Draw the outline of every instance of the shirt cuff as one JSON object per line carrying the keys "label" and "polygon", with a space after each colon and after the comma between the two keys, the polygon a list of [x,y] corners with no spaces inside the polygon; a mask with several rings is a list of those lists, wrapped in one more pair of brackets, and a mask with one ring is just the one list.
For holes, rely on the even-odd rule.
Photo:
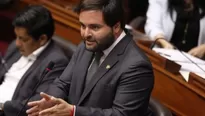
{"label": "shirt cuff", "polygon": [[73,108],[74,106],[73,116],[75,116],[76,110],[76,106],[74,104]]}

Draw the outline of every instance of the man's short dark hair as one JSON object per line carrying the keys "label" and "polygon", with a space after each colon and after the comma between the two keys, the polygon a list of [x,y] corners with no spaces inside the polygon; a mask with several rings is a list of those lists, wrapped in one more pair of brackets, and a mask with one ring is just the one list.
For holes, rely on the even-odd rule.
{"label": "man's short dark hair", "polygon": [[120,0],[81,0],[79,4],[75,7],[74,11],[78,13],[79,15],[81,11],[95,10],[99,10],[102,11],[105,23],[109,26],[112,27],[117,23],[120,22],[121,24],[121,28],[123,29],[125,28],[124,13],[123,7],[122,5],[122,1]]}
{"label": "man's short dark hair", "polygon": [[22,27],[26,29],[28,33],[33,39],[37,40],[41,37],[40,36],[44,34],[47,35],[48,39],[50,39],[53,35],[55,29],[54,25],[54,21],[51,15],[50,11],[42,6],[38,5],[32,5],[30,6],[29,6],[25,9],[17,14],[12,23],[14,27]]}

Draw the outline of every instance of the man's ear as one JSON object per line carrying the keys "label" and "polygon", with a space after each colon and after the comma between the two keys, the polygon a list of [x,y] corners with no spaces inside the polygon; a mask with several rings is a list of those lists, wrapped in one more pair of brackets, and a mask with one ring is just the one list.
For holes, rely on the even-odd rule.
{"label": "man's ear", "polygon": [[121,23],[119,22],[117,23],[113,26],[113,32],[116,34],[120,32],[121,28]]}
{"label": "man's ear", "polygon": [[42,35],[41,35],[39,40],[40,42],[40,46],[42,46],[46,44],[48,40],[48,37],[44,34]]}

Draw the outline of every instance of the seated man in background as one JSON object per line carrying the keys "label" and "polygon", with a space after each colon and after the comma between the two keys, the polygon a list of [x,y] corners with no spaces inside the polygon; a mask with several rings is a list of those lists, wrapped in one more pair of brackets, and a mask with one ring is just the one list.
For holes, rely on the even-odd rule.
{"label": "seated man in background", "polygon": [[[40,99],[39,92],[46,91],[48,87],[53,81],[55,79],[59,76],[68,64],[68,59],[63,53],[60,48],[54,42],[51,38],[52,38],[54,31],[54,22],[50,12],[45,8],[41,6],[30,6],[18,14],[13,21],[14,30],[16,35],[16,40],[10,45],[4,58],[0,58],[5,61],[0,64],[0,116],[14,116],[18,114],[28,98],[31,96],[31,100],[36,100]],[[54,62],[54,68],[45,75],[45,70],[50,62]],[[46,75],[38,87],[36,91],[34,89],[34,88],[43,76]],[[20,116],[26,115],[24,109]],[[35,92],[31,95],[34,90]]]}

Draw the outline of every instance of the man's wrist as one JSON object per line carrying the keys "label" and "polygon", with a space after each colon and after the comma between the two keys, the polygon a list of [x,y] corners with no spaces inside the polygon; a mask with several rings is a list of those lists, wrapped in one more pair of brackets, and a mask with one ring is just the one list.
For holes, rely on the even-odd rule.
{"label": "man's wrist", "polygon": [[4,105],[3,103],[0,103],[0,111],[3,111]]}
{"label": "man's wrist", "polygon": [[74,115],[75,113],[75,107],[76,106],[72,105],[72,110],[71,108],[70,116],[76,116]]}

